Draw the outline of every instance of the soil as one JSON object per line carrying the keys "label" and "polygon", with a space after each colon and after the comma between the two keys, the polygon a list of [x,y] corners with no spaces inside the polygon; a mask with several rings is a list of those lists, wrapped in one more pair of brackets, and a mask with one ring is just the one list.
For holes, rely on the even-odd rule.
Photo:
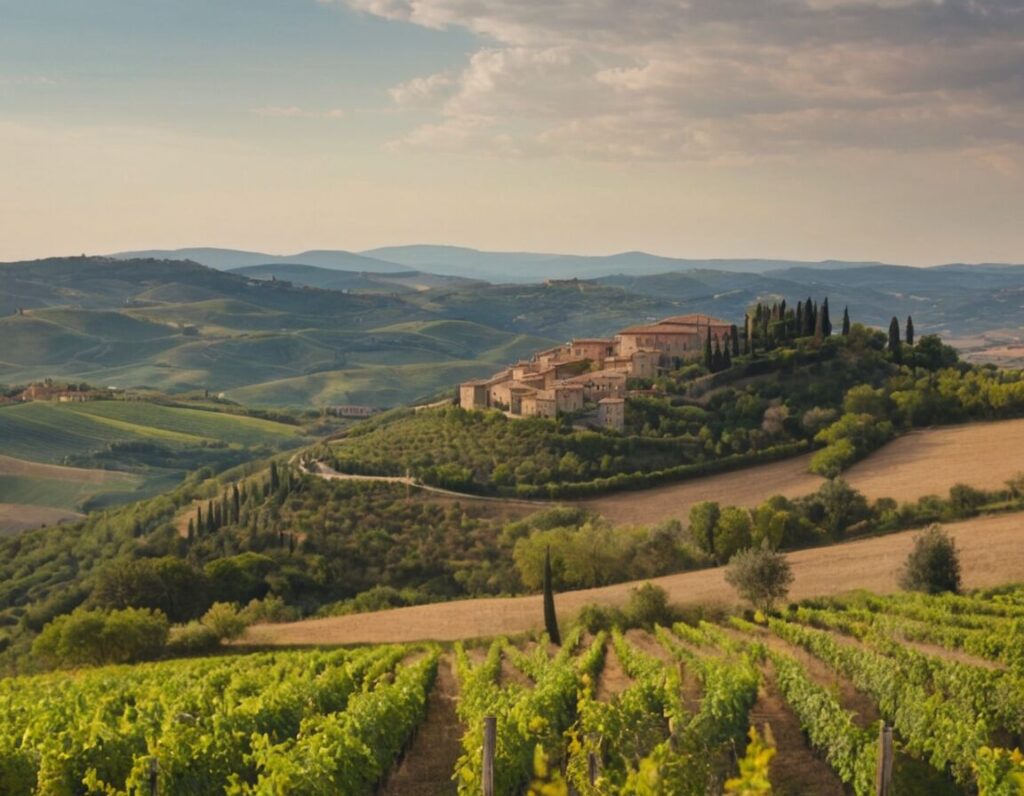
{"label": "soil", "polygon": [[606,648],[604,662],[594,690],[594,699],[603,702],[608,702],[631,685],[632,680],[624,670],[613,645],[609,643]]}
{"label": "soil", "polygon": [[767,724],[778,749],[770,764],[769,776],[775,796],[843,796],[848,792],[827,763],[811,749],[801,728],[799,720],[779,694],[775,681],[775,673],[769,662],[765,668],[762,683],[757,700],[750,713],[750,722],[764,735]]}
{"label": "soil", "polygon": [[449,656],[443,656],[439,663],[438,672],[434,687],[428,699],[426,717],[403,758],[390,775],[380,791],[381,796],[447,796],[456,794],[457,790],[452,777],[461,749],[460,743],[463,730],[456,713],[457,683]]}

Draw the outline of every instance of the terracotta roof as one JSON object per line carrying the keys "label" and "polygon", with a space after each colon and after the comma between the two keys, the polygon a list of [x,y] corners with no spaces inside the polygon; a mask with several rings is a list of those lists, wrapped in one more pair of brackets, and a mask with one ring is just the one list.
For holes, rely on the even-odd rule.
{"label": "terracotta roof", "polygon": [[637,334],[687,335],[691,336],[699,334],[705,330],[705,327],[700,327],[689,325],[664,324],[656,324],[631,327],[621,330],[618,335]]}
{"label": "terracotta roof", "polygon": [[620,397],[607,397],[599,400],[597,404],[616,403],[624,403],[624,399]]}

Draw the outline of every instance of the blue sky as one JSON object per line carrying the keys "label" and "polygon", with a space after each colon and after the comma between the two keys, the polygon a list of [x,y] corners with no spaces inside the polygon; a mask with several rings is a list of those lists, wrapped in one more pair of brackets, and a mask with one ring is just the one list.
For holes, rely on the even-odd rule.
{"label": "blue sky", "polygon": [[1024,5],[1017,0],[730,0],[575,0],[558,4],[534,0],[0,0],[0,253],[0,259],[159,246],[218,245],[283,251],[424,242],[598,253],[637,248],[672,255],[876,259],[924,264],[947,261],[1024,260]]}

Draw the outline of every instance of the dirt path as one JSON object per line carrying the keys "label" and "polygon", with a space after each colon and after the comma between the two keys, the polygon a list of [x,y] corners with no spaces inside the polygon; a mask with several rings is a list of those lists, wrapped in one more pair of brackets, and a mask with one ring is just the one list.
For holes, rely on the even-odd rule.
{"label": "dirt path", "polygon": [[846,792],[841,782],[827,763],[810,749],[798,719],[778,692],[774,670],[769,662],[765,667],[762,683],[758,693],[758,698],[749,715],[750,723],[763,733],[767,724],[777,747],[777,752],[770,765],[769,776],[775,796],[843,796]]}
{"label": "dirt path", "polygon": [[605,651],[603,665],[594,690],[594,700],[604,702],[608,702],[630,686],[632,680],[623,668],[620,660],[612,643],[608,642]]}
{"label": "dirt path", "polygon": [[[843,478],[870,499],[890,497],[902,502],[915,500],[927,494],[946,495],[952,486],[962,482],[984,490],[1002,488],[1006,480],[1024,470],[1024,460],[1019,453],[1024,447],[1024,418],[921,430],[909,433],[893,441],[844,473]],[[728,505],[755,506],[776,493],[793,498],[811,493],[821,485],[822,479],[808,471],[810,454],[781,461],[642,491],[616,493],[582,503],[613,522],[650,524],[668,519],[686,519],[691,505],[704,500],[716,500]]]}
{"label": "dirt path", "polygon": [[[288,624],[253,626],[244,637],[244,643],[269,644],[323,644],[405,642],[417,640],[458,640],[516,634],[542,628],[542,596],[533,595],[524,597],[476,599],[401,608],[388,611],[309,620]],[[789,599],[836,594],[862,588],[882,594],[898,590],[897,575],[917,532],[909,531],[890,535],[790,553],[788,557],[795,577]],[[1008,514],[976,518],[946,526],[960,549],[964,588],[986,587],[1024,580],[1024,514]],[[653,583],[666,589],[673,601],[684,603],[735,603],[735,593],[725,581],[722,567],[652,579]],[[567,619],[589,602],[620,606],[627,601],[636,582],[557,594],[556,607],[562,617]]]}
{"label": "dirt path", "polygon": [[[861,692],[847,679],[835,671],[819,659],[799,646],[792,644],[765,630],[758,632],[757,639],[765,644],[769,649],[788,655],[801,664],[810,679],[817,684],[832,691],[843,708],[854,713],[853,720],[860,728],[868,728],[881,717],[873,700]],[[742,640],[749,640],[750,636],[730,629],[725,630]]]}
{"label": "dirt path", "polygon": [[426,716],[406,754],[380,791],[380,796],[447,796],[456,794],[456,787],[452,777],[461,749],[462,728],[455,710],[458,689],[450,656],[445,654],[440,660],[435,684],[428,700]]}

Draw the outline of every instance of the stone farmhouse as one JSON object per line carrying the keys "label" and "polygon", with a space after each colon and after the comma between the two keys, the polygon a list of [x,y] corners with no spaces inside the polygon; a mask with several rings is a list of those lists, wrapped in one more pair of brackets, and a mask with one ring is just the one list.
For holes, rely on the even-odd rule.
{"label": "stone farmhouse", "polygon": [[582,410],[587,402],[598,406],[598,426],[621,429],[624,423],[624,409],[628,379],[654,379],[660,371],[700,357],[708,334],[724,340],[731,332],[732,324],[700,313],[667,318],[652,324],[629,327],[608,338],[577,339],[537,353],[490,377],[462,383],[459,389],[459,404],[466,409],[498,408],[513,417],[553,417]]}

